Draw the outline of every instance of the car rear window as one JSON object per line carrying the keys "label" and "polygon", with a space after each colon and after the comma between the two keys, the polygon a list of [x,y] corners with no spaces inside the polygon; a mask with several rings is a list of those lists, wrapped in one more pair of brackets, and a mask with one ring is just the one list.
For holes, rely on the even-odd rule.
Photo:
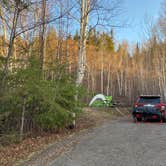
{"label": "car rear window", "polygon": [[160,97],[140,97],[139,101],[137,102],[142,103],[149,103],[156,104],[160,103]]}

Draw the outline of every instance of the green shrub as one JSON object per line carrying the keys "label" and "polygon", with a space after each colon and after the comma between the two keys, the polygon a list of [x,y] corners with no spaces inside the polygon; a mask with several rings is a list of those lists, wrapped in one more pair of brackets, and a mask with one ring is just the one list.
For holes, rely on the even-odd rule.
{"label": "green shrub", "polygon": [[[3,127],[7,132],[14,129],[17,131],[19,131],[21,123],[21,119],[23,110],[25,107],[25,113],[24,118],[26,123],[24,123],[24,129],[29,129],[30,122],[35,128],[39,127],[45,130],[51,130],[63,127],[71,122],[72,118],[71,113],[74,112],[78,113],[81,107],[79,100],[77,102],[75,99],[76,94],[83,88],[76,88],[73,78],[69,74],[66,70],[66,65],[57,64],[54,66],[49,66],[49,70],[45,71],[41,71],[39,64],[39,60],[34,57],[30,57],[25,67],[16,70],[9,74],[7,81],[5,93],[0,98],[0,115],[8,111],[9,114],[4,121]],[[81,94],[78,94],[80,99]]]}

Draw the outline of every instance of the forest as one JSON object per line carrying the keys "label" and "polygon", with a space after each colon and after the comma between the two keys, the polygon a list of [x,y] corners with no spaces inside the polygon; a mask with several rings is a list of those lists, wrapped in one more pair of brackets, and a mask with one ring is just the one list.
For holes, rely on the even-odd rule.
{"label": "forest", "polygon": [[131,49],[127,41],[117,43],[114,33],[114,28],[126,26],[115,21],[123,14],[123,8],[119,0],[104,1],[94,0],[0,0],[0,142],[11,141],[17,139],[21,140],[30,134],[35,132],[48,131],[56,131],[64,127],[73,120],[72,113],[76,113],[77,117],[81,112],[81,108],[87,105],[91,97],[95,94],[101,93],[107,95],[112,95],[114,99],[125,98],[126,104],[131,105],[140,94],[160,94],[166,101],[166,1],[163,1],[158,21],[151,25],[146,25],[146,30],[147,40],[141,43],[134,42]]}

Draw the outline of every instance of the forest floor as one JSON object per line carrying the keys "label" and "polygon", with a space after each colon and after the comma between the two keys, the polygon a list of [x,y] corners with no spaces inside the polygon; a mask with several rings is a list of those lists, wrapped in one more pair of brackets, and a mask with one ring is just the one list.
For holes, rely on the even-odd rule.
{"label": "forest floor", "polygon": [[[55,150],[53,154],[53,157],[58,157],[69,149],[70,149],[71,145],[75,144],[75,142],[73,142],[68,145],[61,145],[61,142],[63,142],[63,140],[69,140],[79,134],[93,128],[97,126],[99,126],[106,122],[108,122],[114,119],[116,119],[124,114],[118,111],[113,108],[107,109],[106,110],[100,109],[96,110],[96,109],[85,108],[83,112],[79,118],[76,123],[77,124],[75,129],[71,130],[67,130],[67,129],[62,130],[58,133],[45,133],[40,136],[35,137],[27,138],[22,142],[17,144],[13,144],[8,146],[2,147],[0,147],[0,165],[22,165],[23,163],[27,163],[27,165],[32,165],[32,163],[38,156],[44,152],[48,152],[46,151],[51,147],[59,146]],[[128,115],[128,111],[127,108],[125,111],[126,111]],[[60,145],[56,145],[59,143],[60,141]],[[41,164],[36,164],[39,165]]]}

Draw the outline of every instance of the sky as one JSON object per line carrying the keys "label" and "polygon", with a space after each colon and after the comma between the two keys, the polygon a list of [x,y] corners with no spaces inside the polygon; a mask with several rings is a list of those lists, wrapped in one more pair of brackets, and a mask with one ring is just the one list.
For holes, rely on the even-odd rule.
{"label": "sky", "polygon": [[150,20],[150,22],[155,22],[159,16],[159,14],[161,7],[161,3],[164,1],[162,0],[124,0],[124,4],[123,5],[125,9],[123,16],[119,19],[125,20],[123,19],[127,20],[127,24],[125,27],[116,29],[115,32],[115,36],[116,40],[120,42],[124,40],[126,40],[130,43],[128,44],[133,44],[137,42],[140,43],[144,40],[146,39],[145,32],[144,34],[147,20]]}

